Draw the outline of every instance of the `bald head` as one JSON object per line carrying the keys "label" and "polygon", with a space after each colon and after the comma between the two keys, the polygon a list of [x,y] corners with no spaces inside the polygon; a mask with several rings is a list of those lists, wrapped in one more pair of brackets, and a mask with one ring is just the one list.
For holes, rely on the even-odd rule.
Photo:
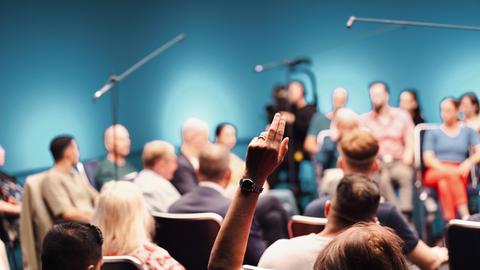
{"label": "bald head", "polygon": [[348,93],[347,89],[340,87],[338,87],[333,90],[332,96],[333,110],[335,111],[341,108],[345,107],[346,104],[348,99]]}
{"label": "bald head", "polygon": [[104,141],[105,147],[108,153],[113,154],[116,152],[116,156],[126,157],[130,153],[130,149],[131,143],[130,136],[128,131],[123,125],[117,124],[109,127],[105,130],[104,137]]}
{"label": "bald head", "polygon": [[142,154],[142,161],[145,168],[151,170],[155,172],[164,178],[169,180],[173,178],[173,174],[177,167],[176,156],[174,146],[167,142],[159,140],[155,140],[147,143],[144,147]]}
{"label": "bald head", "polygon": [[337,130],[338,130],[340,137],[344,134],[353,130],[357,129],[359,126],[359,115],[352,110],[347,108],[341,108],[336,112],[335,119],[335,125]]}
{"label": "bald head", "polygon": [[205,147],[201,153],[199,159],[199,172],[200,180],[205,181],[209,181],[218,183],[222,185],[224,180],[228,181],[230,171],[229,166],[229,152],[228,148],[222,145],[212,144]]}
{"label": "bald head", "polygon": [[195,154],[199,154],[208,143],[209,129],[208,124],[204,121],[197,118],[188,118],[184,123],[182,127],[182,137],[183,145],[187,146],[191,152],[195,152]]}

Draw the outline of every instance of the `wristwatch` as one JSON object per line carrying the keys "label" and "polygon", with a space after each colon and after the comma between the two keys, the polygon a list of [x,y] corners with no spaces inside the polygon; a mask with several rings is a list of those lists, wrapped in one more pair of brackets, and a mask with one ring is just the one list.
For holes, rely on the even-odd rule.
{"label": "wristwatch", "polygon": [[263,188],[259,187],[250,179],[241,179],[239,185],[240,183],[240,187],[243,192],[254,193],[261,193],[263,190]]}

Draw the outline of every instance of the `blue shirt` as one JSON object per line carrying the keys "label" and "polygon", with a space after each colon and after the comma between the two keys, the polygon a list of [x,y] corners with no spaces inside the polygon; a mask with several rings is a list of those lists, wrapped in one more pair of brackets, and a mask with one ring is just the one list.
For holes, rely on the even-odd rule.
{"label": "blue shirt", "polygon": [[324,139],[324,141],[320,150],[316,155],[316,161],[320,164],[322,165],[322,170],[334,168],[338,167],[337,166],[337,159],[338,161],[339,153],[337,147],[337,143],[334,141],[328,136]]}
{"label": "blue shirt", "polygon": [[449,136],[441,129],[430,130],[426,132],[423,146],[425,151],[433,151],[437,159],[441,161],[462,162],[469,157],[470,149],[480,144],[480,139],[478,134],[470,127],[462,126],[457,136],[453,137]]}

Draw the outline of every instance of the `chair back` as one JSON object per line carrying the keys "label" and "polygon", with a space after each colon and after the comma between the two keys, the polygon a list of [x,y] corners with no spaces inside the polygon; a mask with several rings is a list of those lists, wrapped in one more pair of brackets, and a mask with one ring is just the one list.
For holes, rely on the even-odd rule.
{"label": "chair back", "polygon": [[423,174],[426,168],[423,161],[423,142],[426,131],[431,130],[438,129],[440,125],[436,124],[432,124],[422,123],[417,125],[416,125],[414,129],[414,163],[416,168]]}
{"label": "chair back", "polygon": [[319,233],[324,229],[327,222],[327,218],[322,218],[310,217],[299,215],[295,215],[291,217],[288,223],[288,232],[290,238],[305,235],[312,233]]}
{"label": "chair back", "polygon": [[212,213],[179,214],[165,213],[153,213],[156,225],[154,241],[160,246],[165,249],[178,261],[187,269],[207,269],[210,253],[219,230],[223,219],[219,214]]}
{"label": "chair back", "polygon": [[103,257],[104,263],[101,268],[101,270],[141,270],[143,269],[142,264],[137,258],[130,256],[105,256]]}
{"label": "chair back", "polygon": [[451,220],[448,225],[447,230],[446,239],[447,247],[449,251],[449,262],[450,270],[473,269],[478,265],[478,260],[480,252],[480,222],[457,220]]}
{"label": "chair back", "polygon": [[41,185],[46,176],[49,171],[45,171],[34,175],[28,176],[25,181],[20,218],[20,239],[23,262],[24,262],[24,269],[29,270],[37,270],[41,268],[40,258],[42,241],[47,232],[53,225],[53,220],[46,204],[43,199],[41,191]]}

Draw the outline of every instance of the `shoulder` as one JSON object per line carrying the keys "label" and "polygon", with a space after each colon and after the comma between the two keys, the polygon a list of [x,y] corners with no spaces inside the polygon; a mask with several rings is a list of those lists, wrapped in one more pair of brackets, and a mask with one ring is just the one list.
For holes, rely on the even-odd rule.
{"label": "shoulder", "polygon": [[324,206],[326,199],[322,199],[321,198],[317,199],[308,204],[305,210],[305,213],[303,213],[307,216],[316,217],[324,217]]}

